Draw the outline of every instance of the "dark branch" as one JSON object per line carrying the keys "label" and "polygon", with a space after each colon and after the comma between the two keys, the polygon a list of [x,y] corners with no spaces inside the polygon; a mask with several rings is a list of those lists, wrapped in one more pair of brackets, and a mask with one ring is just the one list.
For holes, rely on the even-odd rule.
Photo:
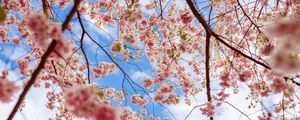
{"label": "dark branch", "polygon": [[81,37],[80,40],[80,49],[81,49],[85,59],[87,65],[88,75],[88,83],[90,84],[91,83],[90,76],[90,66],[88,58],[84,49],[83,46],[84,34],[85,36],[86,31],[83,25],[83,23],[81,19],[81,17],[78,11],[77,10],[77,15],[79,19],[80,24],[82,31]]}
{"label": "dark branch", "polygon": [[[212,102],[211,99],[211,94],[210,89],[211,91],[210,86],[210,75],[209,70],[210,70],[209,66],[210,52],[210,38],[211,36],[208,32],[206,36],[206,40],[205,55],[205,64],[206,78],[206,82],[207,98],[208,102],[212,103],[210,102]],[[210,120],[213,120],[213,117],[210,117]]]}
{"label": "dark branch", "polygon": [[[32,74],[30,79],[26,85],[24,89],[19,97],[18,101],[17,102],[9,116],[7,120],[12,120],[18,110],[26,95],[31,87],[35,82],[41,70],[43,69],[46,62],[51,53],[51,52],[55,50],[55,47],[57,43],[56,40],[53,40],[50,44],[48,48],[41,58],[41,60],[38,66]],[[74,3],[75,3],[71,11],[68,15],[65,21],[62,26],[62,31],[64,31],[67,27],[67,26],[72,18],[75,12],[76,12],[80,2],[80,0],[75,0]]]}
{"label": "dark branch", "polygon": [[259,61],[249,56],[232,46],[227,43],[216,34],[209,26],[206,22],[206,21],[202,15],[198,13],[197,8],[195,7],[193,2],[191,1],[193,0],[186,0],[191,10],[194,15],[205,29],[209,34],[213,36],[216,40],[220,42],[227,47],[243,56],[244,57],[245,57],[258,64],[264,67],[265,68],[270,70],[271,68],[267,65],[266,64]]}

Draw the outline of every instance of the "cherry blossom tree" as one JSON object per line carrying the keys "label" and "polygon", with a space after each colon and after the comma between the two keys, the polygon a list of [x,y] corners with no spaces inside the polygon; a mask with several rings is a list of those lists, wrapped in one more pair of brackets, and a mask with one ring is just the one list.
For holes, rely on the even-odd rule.
{"label": "cherry blossom tree", "polygon": [[[220,107],[227,105],[227,109],[233,109],[246,119],[258,119],[262,120],[281,119],[298,120],[300,110],[299,99],[297,95],[300,84],[299,78],[300,66],[299,56],[300,50],[300,0],[154,0],[36,0],[2,0],[0,5],[0,49],[6,49],[6,45],[14,46],[14,49],[25,48],[30,50],[16,60],[8,59],[9,62],[14,63],[18,73],[14,73],[14,68],[7,62],[0,66],[10,66],[2,68],[0,79],[0,103],[6,104],[16,101],[9,114],[0,116],[7,116],[7,120],[12,120],[18,112],[22,111],[28,101],[25,97],[34,88],[44,88],[50,90],[44,95],[48,100],[45,104],[49,111],[55,111],[57,115],[53,119],[72,119],[79,118],[97,120],[141,120],[178,119],[168,107],[178,105],[182,100],[186,106],[194,105],[184,117],[188,120],[194,112],[212,120],[217,118]],[[260,106],[253,118],[253,113],[247,113],[228,100],[234,95],[238,95],[244,88],[249,92],[248,97],[242,98],[247,100],[250,104],[244,104],[243,108],[252,109]],[[148,74],[143,80],[135,80],[129,66],[133,66],[136,70]],[[265,98],[278,99],[278,101],[270,106],[266,106]],[[159,106],[163,110],[168,111],[168,115],[164,114],[154,106]],[[113,74],[118,74],[109,81],[103,79]],[[145,67],[140,61],[150,63],[149,68]],[[10,51],[18,54],[23,51]],[[197,100],[204,97],[206,101]],[[152,72],[143,72],[148,69]],[[197,101],[195,106],[192,101]],[[5,57],[1,52],[1,58]],[[113,29],[110,33],[108,28]]]}

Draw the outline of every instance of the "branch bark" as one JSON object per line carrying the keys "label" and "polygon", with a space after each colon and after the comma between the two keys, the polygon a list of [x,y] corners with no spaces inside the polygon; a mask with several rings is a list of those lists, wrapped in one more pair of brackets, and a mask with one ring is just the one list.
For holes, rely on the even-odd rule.
{"label": "branch bark", "polygon": [[[211,36],[208,32],[206,36],[206,40],[205,55],[205,64],[206,78],[206,82],[207,98],[208,102],[212,103],[210,102],[212,102],[211,99],[211,94],[210,89],[211,91],[210,86],[210,74],[209,69],[210,71],[209,65],[210,61],[209,63],[210,55],[210,38]],[[213,120],[213,117],[210,117],[210,120]]]}
{"label": "branch bark", "polygon": [[[7,119],[8,120],[12,120],[18,110],[26,95],[33,84],[35,83],[36,79],[41,71],[43,69],[46,62],[51,53],[51,52],[55,50],[55,47],[57,43],[56,40],[53,40],[50,44],[48,48],[41,58],[41,60],[38,66],[32,74],[30,79],[26,85],[24,89],[19,97],[18,101],[17,102],[12,111]],[[67,27],[73,16],[77,10],[78,6],[79,6],[80,0],[74,0],[74,5],[71,11],[68,15],[66,19],[62,25],[62,31],[64,31]]]}

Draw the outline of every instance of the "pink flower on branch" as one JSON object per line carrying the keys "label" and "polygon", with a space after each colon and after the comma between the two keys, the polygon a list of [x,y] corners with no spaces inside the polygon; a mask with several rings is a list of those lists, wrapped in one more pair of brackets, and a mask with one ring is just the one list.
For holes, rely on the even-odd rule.
{"label": "pink flower on branch", "polygon": [[5,69],[3,72],[2,70],[2,75],[0,77],[0,101],[4,103],[7,103],[11,101],[12,99],[13,94],[15,94],[19,89],[20,88],[16,85],[14,84],[16,83],[7,79],[8,73],[7,69],[6,71]]}

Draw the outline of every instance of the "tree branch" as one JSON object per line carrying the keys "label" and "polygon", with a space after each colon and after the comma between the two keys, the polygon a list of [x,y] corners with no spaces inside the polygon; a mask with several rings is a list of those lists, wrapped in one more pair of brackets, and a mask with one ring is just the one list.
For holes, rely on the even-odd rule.
{"label": "tree branch", "polygon": [[[211,99],[210,84],[210,75],[209,70],[210,70],[209,66],[210,52],[210,39],[211,35],[208,33],[207,32],[206,39],[205,54],[205,64],[206,78],[206,82],[207,98],[208,102],[212,103],[210,102],[212,102]],[[210,120],[213,120],[213,117],[210,117]]]}
{"label": "tree branch", "polygon": [[243,56],[244,57],[245,57],[258,64],[264,67],[265,68],[270,70],[271,68],[267,65],[266,64],[259,61],[249,56],[232,46],[227,43],[216,34],[209,26],[206,22],[206,21],[202,15],[198,13],[198,12],[192,1],[193,0],[186,0],[191,10],[194,15],[205,29],[209,34],[213,36],[216,40],[220,42],[227,47]]}
{"label": "tree branch", "polygon": [[160,10],[160,16],[162,20],[163,18],[163,13],[162,2],[163,1],[159,0]]}
{"label": "tree branch", "polygon": [[90,84],[91,83],[90,76],[90,66],[88,58],[84,49],[83,46],[84,34],[85,36],[86,31],[84,27],[82,22],[81,17],[78,11],[77,10],[77,15],[79,19],[80,24],[82,31],[82,32],[80,40],[80,47],[84,56],[87,66],[88,74],[88,83]]}
{"label": "tree branch", "polygon": [[[57,43],[56,40],[53,40],[50,44],[48,48],[41,58],[41,60],[38,66],[32,74],[30,79],[26,85],[24,89],[19,97],[18,101],[17,102],[12,111],[7,119],[8,120],[12,120],[18,110],[26,95],[31,87],[35,82],[40,72],[44,67],[45,64],[47,60],[50,55],[51,52],[55,50],[55,47]],[[68,24],[72,18],[75,12],[76,12],[80,2],[80,0],[74,0],[74,5],[71,11],[68,15],[65,21],[62,25],[62,31],[64,31],[67,27]]]}

